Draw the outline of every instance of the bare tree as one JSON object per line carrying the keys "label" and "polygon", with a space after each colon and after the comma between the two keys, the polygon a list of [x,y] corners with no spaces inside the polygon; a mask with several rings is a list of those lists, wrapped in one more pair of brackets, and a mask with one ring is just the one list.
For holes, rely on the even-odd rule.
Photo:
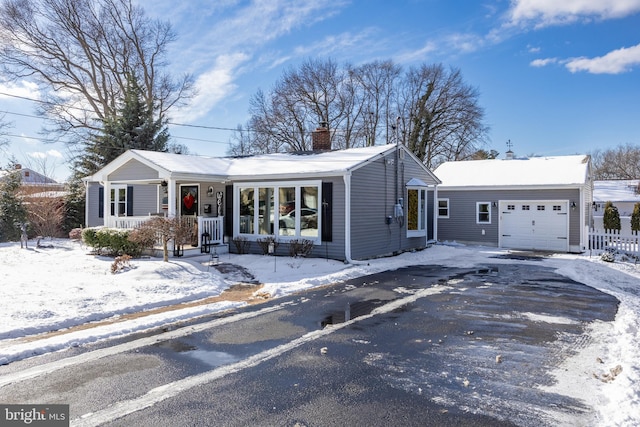
{"label": "bare tree", "polygon": [[483,142],[486,137],[488,129],[482,122],[485,113],[478,103],[479,94],[477,90],[464,83],[460,70],[452,68],[447,71],[441,64],[437,64],[410,70],[406,94],[408,99],[405,105],[412,108],[400,116],[409,115],[408,129],[406,129],[408,148],[429,167],[433,168],[443,161],[464,160],[472,156]]}
{"label": "bare tree", "polygon": [[627,179],[640,179],[640,146],[636,146],[629,144],[621,145],[615,148],[609,149],[603,151],[597,150],[591,153],[593,172],[595,179],[602,180]]}
{"label": "bare tree", "polygon": [[375,145],[380,136],[385,143],[391,141],[392,137],[390,133],[395,125],[397,115],[393,109],[393,99],[401,74],[401,67],[396,65],[391,60],[385,61],[376,61],[364,64],[354,69],[352,73],[358,81],[362,92],[363,102],[363,110],[361,117],[360,127],[365,134],[366,145]]}
{"label": "bare tree", "polygon": [[8,130],[12,125],[12,123],[5,120],[6,115],[4,114],[0,114],[0,152],[2,152],[9,143],[9,141],[7,138],[7,134]]}
{"label": "bare tree", "polygon": [[39,192],[34,192],[25,197],[25,206],[30,228],[37,236],[48,237],[61,237],[65,214],[64,201],[60,192],[53,190],[49,187],[45,186],[38,186]]}
{"label": "bare tree", "polygon": [[[231,147],[230,152],[244,152],[302,151],[309,149],[310,134],[321,121],[330,125],[332,148],[345,148],[383,143],[404,143],[430,168],[446,160],[462,160],[472,157],[484,144],[489,129],[483,124],[484,112],[478,103],[478,91],[465,83],[458,69],[446,69],[440,64],[408,69],[404,74],[401,68],[390,61],[377,61],[355,67],[347,64],[342,69],[330,60],[308,60],[297,69],[290,69],[277,82],[273,90],[267,94],[260,90],[252,99],[247,130],[254,132],[252,138],[239,140]],[[252,144],[252,150],[247,150],[246,143]]]}
{"label": "bare tree", "polygon": [[4,74],[15,80],[29,79],[39,83],[44,99],[40,109],[54,122],[54,130],[72,132],[83,139],[88,131],[99,131],[104,120],[113,117],[117,111],[118,101],[123,98],[127,85],[126,76],[134,73],[139,77],[148,108],[156,113],[161,120],[171,108],[192,96],[192,78],[188,74],[176,79],[162,70],[166,65],[166,46],[176,38],[169,23],[151,20],[145,16],[142,8],[133,5],[132,0],[3,0],[0,6],[0,60]]}

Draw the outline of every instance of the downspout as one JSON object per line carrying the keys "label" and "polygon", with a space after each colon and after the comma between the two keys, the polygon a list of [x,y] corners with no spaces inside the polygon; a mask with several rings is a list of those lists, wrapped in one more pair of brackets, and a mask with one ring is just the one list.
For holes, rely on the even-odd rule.
{"label": "downspout", "polygon": [[433,224],[433,241],[437,242],[438,240],[437,232],[438,230],[438,212],[439,214],[438,205],[438,191],[437,184],[435,184],[434,187],[434,203]]}
{"label": "downspout", "polygon": [[343,176],[345,187],[345,259],[346,263],[353,264],[369,265],[369,263],[365,261],[353,260],[351,257],[351,171],[347,171]]}

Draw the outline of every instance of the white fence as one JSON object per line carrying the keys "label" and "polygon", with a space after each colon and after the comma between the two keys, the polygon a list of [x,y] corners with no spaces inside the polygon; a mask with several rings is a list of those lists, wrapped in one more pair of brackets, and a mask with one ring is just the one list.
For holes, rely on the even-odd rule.
{"label": "white fence", "polygon": [[593,255],[597,255],[608,250],[616,250],[625,253],[640,256],[640,236],[637,231],[623,232],[616,230],[599,230],[591,229],[589,232],[589,249]]}

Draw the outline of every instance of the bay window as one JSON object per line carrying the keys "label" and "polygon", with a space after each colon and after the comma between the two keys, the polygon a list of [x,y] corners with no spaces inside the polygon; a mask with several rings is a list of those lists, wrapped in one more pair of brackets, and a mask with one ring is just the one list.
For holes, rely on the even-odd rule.
{"label": "bay window", "polygon": [[258,183],[235,184],[235,193],[237,197],[234,208],[235,215],[238,219],[234,233],[250,237],[254,235],[256,239],[266,235],[273,235],[283,240],[302,238],[319,242],[320,235],[319,226],[319,206],[321,182],[314,182]]}

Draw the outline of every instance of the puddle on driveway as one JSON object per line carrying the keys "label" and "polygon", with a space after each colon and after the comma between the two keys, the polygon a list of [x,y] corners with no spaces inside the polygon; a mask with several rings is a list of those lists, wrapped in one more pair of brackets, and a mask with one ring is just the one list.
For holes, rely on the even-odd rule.
{"label": "puddle on driveway", "polygon": [[386,302],[379,299],[368,300],[353,302],[347,302],[343,311],[337,311],[333,312],[322,320],[319,325],[321,329],[329,325],[333,325],[343,323],[361,316],[369,314],[377,307]]}
{"label": "puddle on driveway", "polygon": [[240,358],[225,352],[200,349],[196,346],[184,342],[180,340],[169,340],[154,345],[158,347],[171,350],[184,356],[187,356],[205,364],[211,367],[217,367],[233,363],[239,360]]}
{"label": "puddle on driveway", "polygon": [[217,367],[230,364],[235,362],[239,360],[239,358],[231,354],[223,352],[197,349],[186,352],[185,355],[192,357],[212,367]]}

